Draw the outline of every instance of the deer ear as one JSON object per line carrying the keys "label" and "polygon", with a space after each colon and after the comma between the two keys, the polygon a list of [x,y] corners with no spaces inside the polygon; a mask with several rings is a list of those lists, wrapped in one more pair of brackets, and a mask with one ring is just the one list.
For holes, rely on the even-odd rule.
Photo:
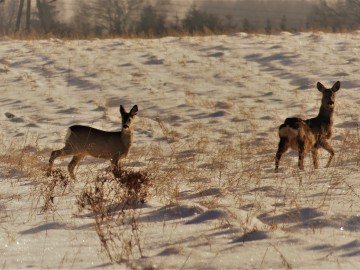
{"label": "deer ear", "polygon": [[121,105],[120,106],[120,111],[121,115],[125,114],[126,112],[125,108]]}
{"label": "deer ear", "polygon": [[319,91],[323,93],[326,89],[324,85],[319,82],[317,82],[317,88]]}
{"label": "deer ear", "polygon": [[134,105],[130,112],[131,117],[132,116],[135,116],[137,114],[138,110],[138,106],[136,105]]}
{"label": "deer ear", "polygon": [[331,90],[334,92],[337,92],[340,88],[340,81],[337,81],[333,86]]}

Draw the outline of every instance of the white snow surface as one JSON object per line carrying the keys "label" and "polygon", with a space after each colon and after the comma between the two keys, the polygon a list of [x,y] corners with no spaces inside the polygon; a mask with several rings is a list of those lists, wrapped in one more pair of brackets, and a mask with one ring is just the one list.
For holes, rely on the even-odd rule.
{"label": "white snow surface", "polygon": [[[0,185],[0,267],[4,269],[24,268],[109,269],[250,269],[255,268],[360,269],[360,140],[359,136],[360,72],[360,32],[336,34],[324,33],[284,33],[276,35],[257,35],[239,34],[201,37],[167,37],[159,39],[30,40],[24,41],[6,39],[0,40]],[[139,107],[134,133],[134,142],[124,166],[137,170],[145,170],[156,161],[164,179],[156,179],[157,190],[150,190],[146,202],[126,211],[135,211],[140,242],[127,257],[111,261],[102,247],[94,225],[94,216],[90,210],[79,212],[77,202],[82,186],[95,180],[97,174],[104,173],[109,162],[89,157],[82,161],[76,171],[77,179],[65,193],[55,196],[53,210],[42,211],[40,183],[50,182],[45,170],[51,151],[62,147],[67,128],[74,124],[84,124],[107,130],[121,129],[119,113],[120,103],[129,109],[136,103]],[[338,79],[342,86],[338,93],[332,144],[337,154],[330,168],[323,168],[329,155],[321,149],[321,169],[313,170],[310,154],[306,159],[306,171],[297,171],[297,153],[291,151],[283,157],[278,174],[274,172],[274,161],[278,140],[278,127],[286,117],[297,116],[309,118],[317,115],[322,94],[315,88],[318,81],[330,88]],[[40,160],[40,165],[34,162],[35,171],[13,158],[15,150],[25,151]],[[69,158],[56,160],[54,167],[65,173]],[[111,230],[120,232],[125,225],[118,224]]]}

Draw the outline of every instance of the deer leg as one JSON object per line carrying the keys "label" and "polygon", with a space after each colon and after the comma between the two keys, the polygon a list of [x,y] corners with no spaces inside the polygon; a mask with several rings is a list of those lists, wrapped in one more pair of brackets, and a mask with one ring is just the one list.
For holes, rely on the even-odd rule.
{"label": "deer leg", "polygon": [[313,160],[314,169],[318,169],[318,164],[319,166],[318,159],[318,150],[317,148],[313,148],[312,150],[312,154]]}
{"label": "deer leg", "polygon": [[58,157],[70,155],[71,154],[71,150],[69,148],[65,147],[63,149],[59,149],[59,150],[52,151],[49,161],[47,172],[47,176],[50,176],[51,174],[52,169],[55,159],[59,158]]}
{"label": "deer leg", "polygon": [[287,138],[281,137],[278,145],[278,149],[275,158],[275,172],[278,172],[279,165],[282,154],[286,152],[290,146],[289,141]]}
{"label": "deer leg", "polygon": [[325,167],[329,167],[333,158],[335,154],[334,150],[327,141],[326,142],[325,140],[320,143],[320,146],[328,152],[329,152],[330,156],[328,161]]}
{"label": "deer leg", "polygon": [[61,156],[62,154],[62,149],[58,150],[56,150],[52,152],[50,157],[47,171],[47,176],[50,176],[51,174],[51,172],[55,159]]}
{"label": "deer leg", "polygon": [[74,179],[75,179],[75,177],[74,170],[76,166],[84,157],[83,155],[77,155],[73,156],[73,157],[71,161],[68,165],[68,170],[71,178]]}
{"label": "deer leg", "polygon": [[58,150],[52,151],[49,161],[47,172],[47,176],[50,176],[51,174],[52,169],[55,159],[59,158],[58,157],[71,155],[73,151],[72,148],[67,145],[63,148]]}
{"label": "deer leg", "polygon": [[116,178],[119,178],[120,176],[122,163],[122,159],[121,159],[119,154],[115,155],[111,160],[111,165],[113,173]]}
{"label": "deer leg", "polygon": [[300,170],[304,170],[304,166],[305,150],[305,145],[303,140],[298,140],[299,156],[298,166]]}

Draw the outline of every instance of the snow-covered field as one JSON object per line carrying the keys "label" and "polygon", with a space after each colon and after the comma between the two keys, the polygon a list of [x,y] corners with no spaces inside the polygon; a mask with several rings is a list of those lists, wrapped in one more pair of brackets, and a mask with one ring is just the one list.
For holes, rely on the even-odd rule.
{"label": "snow-covered field", "polygon": [[[360,132],[359,128],[360,80],[360,32],[342,34],[308,33],[293,34],[287,33],[272,36],[239,34],[228,36],[192,37],[170,37],[151,40],[127,39],[67,41],[56,40],[22,41],[3,39],[0,43],[0,267],[4,269],[21,268],[137,268],[180,269],[186,268],[227,269],[274,268],[351,269],[360,268]],[[113,193],[116,204],[102,221],[91,209],[81,209],[78,205],[84,190],[93,188],[98,178],[111,179],[111,174],[105,171],[110,162],[91,158],[84,159],[76,170],[77,180],[62,179],[56,183],[53,177],[45,177],[45,170],[51,151],[62,147],[67,127],[73,124],[86,124],[106,130],[120,130],[119,104],[129,109],[135,104],[139,106],[134,135],[134,143],[124,167],[150,173],[151,181],[146,202],[126,207]],[[330,168],[323,168],[329,155],[321,149],[321,169],[313,170],[310,155],[306,160],[305,171],[297,171],[297,153],[290,152],[282,158],[279,173],[274,173],[274,159],[278,141],[278,127],[286,117],[296,115],[306,118],[317,116],[321,94],[316,88],[317,80],[330,88],[336,80],[341,81],[341,89],[337,94],[333,144],[336,155]],[[56,160],[54,168],[66,175],[69,158]]]}

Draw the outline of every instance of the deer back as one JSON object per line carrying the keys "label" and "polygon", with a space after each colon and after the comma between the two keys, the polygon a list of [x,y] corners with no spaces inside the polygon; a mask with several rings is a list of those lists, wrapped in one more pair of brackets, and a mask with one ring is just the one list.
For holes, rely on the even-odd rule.
{"label": "deer back", "polygon": [[86,126],[78,125],[69,127],[69,134],[66,140],[66,144],[72,148],[76,152],[80,154],[86,155],[90,155],[94,157],[109,159],[113,157],[117,153],[125,154],[126,155],[129,150],[131,144],[131,140],[123,140],[122,131],[113,132],[105,131],[90,127]]}

